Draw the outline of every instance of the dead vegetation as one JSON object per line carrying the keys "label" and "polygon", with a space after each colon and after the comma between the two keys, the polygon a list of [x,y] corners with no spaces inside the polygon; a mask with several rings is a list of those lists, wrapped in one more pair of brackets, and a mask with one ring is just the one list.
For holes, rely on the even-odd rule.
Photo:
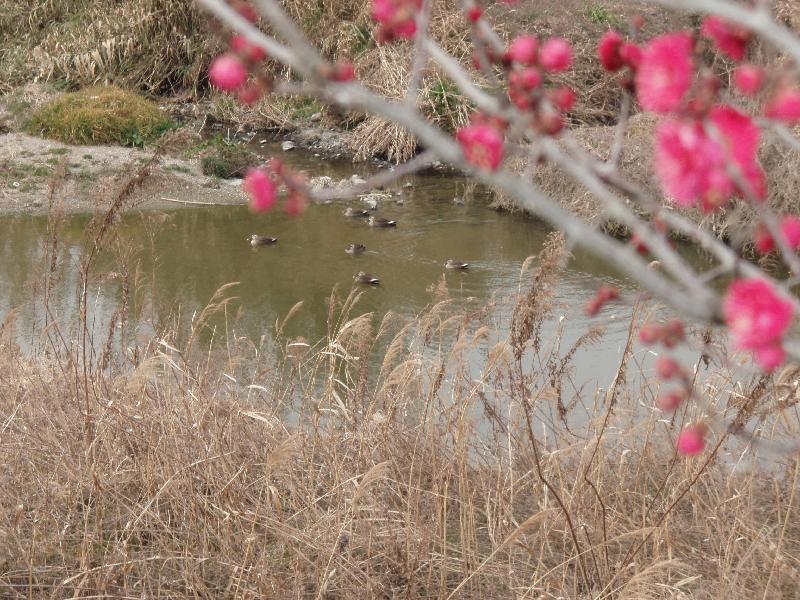
{"label": "dead vegetation", "polygon": [[[147,177],[147,165],[116,194],[110,209],[90,223],[79,274],[86,282],[114,276],[126,300],[111,318],[104,340],[91,337],[91,306],[82,295],[80,322],[72,329],[43,317],[40,354],[31,358],[14,349],[13,316],[2,325],[0,407],[4,416],[0,450],[0,592],[5,597],[377,598],[677,598],[792,597],[799,582],[800,529],[795,518],[798,461],[738,459],[736,440],[717,430],[709,453],[696,460],[677,459],[671,447],[675,431],[700,410],[693,405],[670,421],[650,410],[657,384],[642,377],[630,339],[609,389],[582,389],[573,384],[571,360],[581,347],[602,342],[602,330],[593,329],[571,344],[554,328],[554,291],[566,258],[562,238],[554,236],[540,254],[523,265],[509,336],[499,334],[492,307],[454,302],[440,284],[429,308],[414,319],[358,313],[359,293],[330,297],[327,335],[321,340],[286,339],[285,324],[304,310],[300,303],[274,325],[268,346],[236,336],[230,301],[236,286],[223,286],[182,332],[163,322],[150,341],[132,338],[129,296],[146,294],[136,283],[133,255],[116,242],[113,225],[131,190]],[[733,420],[758,423],[775,438],[797,433],[797,371],[787,370],[771,384],[736,380],[717,360],[697,378],[698,389]],[[53,278],[60,277],[58,181],[55,174],[40,299],[46,308]],[[115,256],[113,274],[99,268],[102,255]],[[635,308],[630,338],[648,309]]]}

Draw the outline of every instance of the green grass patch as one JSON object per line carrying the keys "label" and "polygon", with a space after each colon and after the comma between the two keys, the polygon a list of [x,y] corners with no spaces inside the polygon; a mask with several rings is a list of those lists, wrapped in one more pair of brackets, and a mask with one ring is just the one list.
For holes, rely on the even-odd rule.
{"label": "green grass patch", "polygon": [[175,164],[173,163],[166,166],[166,168],[172,171],[180,173],[188,174],[192,172],[190,168],[183,165]]}
{"label": "green grass patch", "polygon": [[593,23],[600,25],[604,25],[619,29],[623,24],[621,18],[610,12],[605,6],[593,5],[588,8],[586,12],[587,18]]}
{"label": "green grass patch", "polygon": [[31,133],[70,144],[114,144],[139,147],[159,137],[166,131],[174,127],[174,123],[164,115],[154,103],[140,96],[112,86],[89,87],[78,92],[66,93],[41,107],[26,124],[25,129]]}
{"label": "green grass patch", "polygon": [[0,179],[4,180],[8,183],[15,182],[22,182],[31,178],[35,178],[50,177],[54,171],[50,165],[38,165],[22,163],[18,163],[9,161],[0,162]]}
{"label": "green grass patch", "polygon": [[63,155],[68,153],[70,149],[62,147],[58,147],[56,148],[50,148],[47,152],[48,154],[57,155]]}

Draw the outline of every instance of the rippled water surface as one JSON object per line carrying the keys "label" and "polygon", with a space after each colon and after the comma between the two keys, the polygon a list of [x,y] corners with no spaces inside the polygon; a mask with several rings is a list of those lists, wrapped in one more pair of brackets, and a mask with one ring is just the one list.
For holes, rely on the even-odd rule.
{"label": "rippled water surface", "polygon": [[[390,310],[403,315],[415,315],[433,302],[429,288],[445,275],[450,294],[455,299],[474,298],[477,304],[499,299],[493,321],[501,332],[508,329],[511,303],[505,301],[519,289],[521,263],[541,250],[549,230],[532,219],[494,212],[480,193],[470,194],[467,181],[451,174],[433,173],[403,180],[395,189],[403,192],[381,202],[377,215],[399,221],[395,229],[373,229],[363,220],[343,217],[343,204],[311,206],[300,218],[291,218],[279,211],[253,216],[245,206],[188,208],[125,215],[118,226],[121,245],[129,248],[132,287],[141,291],[132,298],[131,312],[144,334],[151,331],[148,325],[170,314],[185,326],[224,283],[239,282],[227,293],[236,297],[228,307],[229,324],[235,320],[236,333],[255,340],[270,336],[277,318],[285,315],[298,300],[305,306],[292,321],[287,333],[315,340],[326,334],[327,300],[335,287],[343,294],[350,290],[355,272],[366,271],[382,279],[379,287],[366,289],[356,312],[373,312],[378,318]],[[611,307],[589,320],[581,310],[601,279],[624,288],[629,286],[600,261],[579,252],[573,256],[558,288],[559,305],[550,324],[550,332],[561,322],[566,346],[595,323],[607,326],[602,343],[584,349],[575,357],[579,381],[607,385],[615,370],[628,332],[628,309]],[[18,327],[23,340],[36,313],[30,297],[41,294],[40,277],[47,234],[47,218],[20,216],[0,220],[0,309],[19,308]],[[78,280],[77,271],[85,245],[84,232],[89,216],[68,217],[61,235],[61,277],[52,292],[52,316],[63,324],[74,322]],[[99,331],[119,304],[121,281],[111,276],[92,287],[92,311]],[[358,167],[348,163],[328,162],[297,150],[286,157],[315,176],[349,177]],[[252,248],[246,240],[251,232],[280,238],[276,246]],[[448,257],[471,263],[469,272],[446,271],[443,266]],[[343,251],[351,241],[365,244],[368,252],[354,258]],[[106,260],[101,269],[113,271],[116,265]],[[456,196],[468,198],[463,206],[452,202]],[[35,336],[23,343],[36,344]],[[361,206],[356,198],[350,204]]]}

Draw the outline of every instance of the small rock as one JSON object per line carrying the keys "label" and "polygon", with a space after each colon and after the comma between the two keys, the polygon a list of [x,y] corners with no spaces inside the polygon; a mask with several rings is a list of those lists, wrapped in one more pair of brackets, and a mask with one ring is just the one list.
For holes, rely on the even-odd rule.
{"label": "small rock", "polygon": [[362,185],[366,183],[366,180],[365,180],[356,174],[353,174],[350,179],[350,182],[354,185]]}
{"label": "small rock", "polygon": [[409,181],[410,182],[406,182],[403,186],[405,188],[409,188],[413,187],[413,184]]}
{"label": "small rock", "polygon": [[464,199],[460,197],[454,197],[452,201],[454,205],[464,205]]}
{"label": "small rock", "polygon": [[327,176],[321,176],[319,177],[315,177],[310,179],[309,183],[312,190],[325,189],[330,188],[334,186],[334,182],[332,178]]}
{"label": "small rock", "polygon": [[321,120],[323,116],[321,112],[317,112],[317,113],[312,114],[309,120],[312,122],[317,122]]}
{"label": "small rock", "polygon": [[373,210],[377,208],[378,206],[378,201],[375,197],[371,196],[366,196],[361,199],[362,203],[363,203]]}
{"label": "small rock", "polygon": [[290,151],[294,149],[295,147],[295,143],[289,140],[287,140],[282,142],[281,146],[283,151]]}

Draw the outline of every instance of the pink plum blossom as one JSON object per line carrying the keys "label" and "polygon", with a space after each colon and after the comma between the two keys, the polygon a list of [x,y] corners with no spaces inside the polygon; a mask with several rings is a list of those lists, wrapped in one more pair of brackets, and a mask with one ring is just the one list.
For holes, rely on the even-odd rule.
{"label": "pink plum blossom", "polygon": [[707,431],[707,427],[701,423],[686,427],[679,435],[676,444],[677,452],[686,456],[692,456],[702,453],[706,446],[705,437]]}
{"label": "pink plum blossom", "polygon": [[233,91],[243,86],[247,79],[248,74],[247,70],[240,60],[234,56],[229,54],[225,54],[214,59],[209,68],[209,77],[212,84],[221,89],[227,91]]}
{"label": "pink plum blossom", "polygon": [[515,38],[511,43],[505,54],[506,58],[511,61],[526,66],[531,66],[536,64],[539,47],[539,41],[537,37],[530,35],[522,35]]}
{"label": "pink plum blossom", "polygon": [[620,54],[620,50],[624,40],[618,32],[612,30],[605,33],[601,38],[598,44],[598,57],[604,69],[611,72],[617,71],[622,68],[625,64]]}
{"label": "pink plum blossom", "polygon": [[668,119],[661,122],[656,129],[655,152],[655,169],[664,191],[682,206],[692,206],[699,200],[703,200],[704,206],[713,208],[726,202],[732,195],[743,193],[729,171],[730,163],[735,167],[748,186],[748,191],[755,199],[760,200],[766,197],[766,177],[757,160],[757,153],[760,131],[750,117],[728,106],[721,105],[713,108],[708,115],[709,124],[714,130],[712,135],[707,131],[702,122],[694,119]]}
{"label": "pink plum blossom", "polygon": [[690,89],[694,73],[694,63],[692,59],[693,38],[686,31],[662,35],[651,40],[643,50],[635,81],[639,103],[646,110],[662,114],[666,114],[677,111],[682,105],[686,94]]}
{"label": "pink plum blossom", "polygon": [[567,40],[557,37],[553,37],[544,42],[539,52],[539,63],[547,72],[562,72],[570,68],[572,61],[572,51],[571,46]]}
{"label": "pink plum blossom", "polygon": [[421,8],[422,0],[372,0],[372,15],[375,21],[379,23],[379,28],[376,36],[379,41],[391,41],[395,39],[409,39],[415,37],[417,31],[416,16]]}
{"label": "pink plum blossom", "polygon": [[768,102],[765,107],[764,112],[768,118],[780,121],[792,126],[800,122],[800,89],[795,87],[783,86],[776,93]]}
{"label": "pink plum blossom", "polygon": [[769,282],[762,278],[737,279],[730,285],[723,304],[723,314],[735,347],[739,349],[755,351],[758,362],[774,366],[776,355],[776,348],[792,323],[794,312],[793,304],[777,294]]}
{"label": "pink plum blossom", "polygon": [[716,16],[708,16],[703,22],[701,29],[702,36],[712,39],[717,49],[731,58],[737,61],[742,60],[745,55],[748,43],[751,37],[751,33],[744,28],[728,22],[721,18]]}
{"label": "pink plum blossom", "polygon": [[463,150],[466,160],[475,167],[491,171],[496,170],[502,162],[504,150],[504,141],[502,133],[496,128],[487,124],[473,124],[458,130],[456,137]]}
{"label": "pink plum blossom", "polygon": [[[800,249],[800,217],[794,215],[790,215],[783,218],[780,225],[781,232],[787,245],[794,250]],[[762,225],[755,230],[754,243],[757,251],[762,254],[766,254],[776,249],[776,244],[774,239],[766,227]]]}
{"label": "pink plum blossom", "polygon": [[255,212],[262,212],[270,210],[275,204],[277,197],[277,186],[268,173],[263,169],[250,169],[245,176],[243,183],[243,188],[250,198],[250,207]]}

